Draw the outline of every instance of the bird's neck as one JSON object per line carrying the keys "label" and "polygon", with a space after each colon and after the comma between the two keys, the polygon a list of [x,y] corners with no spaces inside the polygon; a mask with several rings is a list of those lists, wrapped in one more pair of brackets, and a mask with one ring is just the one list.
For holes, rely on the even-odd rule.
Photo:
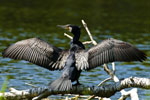
{"label": "bird's neck", "polygon": [[77,31],[71,33],[75,34],[74,35],[73,39],[70,44],[71,44],[71,48],[73,45],[77,45],[83,49],[85,49],[84,44],[83,46],[82,42],[79,41],[80,35],[80,30]]}
{"label": "bird's neck", "polygon": [[77,43],[79,41],[80,35],[80,31],[76,31],[72,33],[74,34],[73,40],[73,43]]}

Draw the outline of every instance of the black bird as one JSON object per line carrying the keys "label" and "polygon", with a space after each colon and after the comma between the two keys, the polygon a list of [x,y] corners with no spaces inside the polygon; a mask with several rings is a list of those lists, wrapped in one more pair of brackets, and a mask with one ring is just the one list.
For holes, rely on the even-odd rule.
{"label": "black bird", "polygon": [[[104,40],[96,45],[92,47],[87,50],[84,50],[84,45],[79,41],[80,35],[80,28],[76,26],[70,25],[61,26],[70,31],[74,35],[73,39],[71,43],[71,49],[69,50],[63,50],[52,45],[38,38],[32,38],[20,41],[12,45],[5,49],[3,53],[2,52],[3,57],[8,57],[14,59],[20,59],[28,61],[40,66],[46,68],[50,70],[55,70],[60,69],[58,70],[64,69],[64,71],[62,75],[62,76],[68,71],[65,71],[68,65],[69,64],[66,63],[71,62],[69,66],[71,67],[75,67],[74,71],[75,70],[79,70],[76,72],[81,72],[81,70],[88,70],[94,68],[103,64],[106,63],[117,61],[123,61],[127,62],[134,61],[142,61],[146,59],[146,54],[138,49],[132,45],[126,42],[119,40],[114,39],[112,38]],[[67,90],[71,89],[72,85],[68,86],[69,87],[61,86],[59,84],[57,89],[61,90]],[[68,80],[71,81],[78,81],[78,79],[80,75],[80,73],[74,73],[76,77],[74,80]],[[71,50],[73,49],[75,45],[76,49]],[[52,86],[54,85],[52,85],[53,81],[50,86]],[[69,60],[71,58],[72,62]],[[70,77],[72,78],[71,74]]]}
{"label": "black bird", "polygon": [[77,81],[77,83],[73,85],[80,85],[79,81],[78,81],[81,71],[82,70],[78,70],[76,66],[75,57],[76,50],[77,52],[80,48],[81,49],[78,45],[74,44],[76,45],[72,45],[70,49],[70,53],[66,61],[61,77],[54,81],[49,84],[49,87],[53,90],[57,90],[61,91],[70,90],[72,87],[72,82]]}
{"label": "black bird", "polygon": [[76,62],[75,55],[76,51],[82,50],[86,48],[85,47],[82,43],[82,42],[79,41],[80,35],[80,28],[78,26],[66,25],[58,25],[58,27],[60,27],[64,29],[66,29],[73,33],[75,37],[74,37],[72,41],[71,39],[70,46],[71,46],[69,52],[70,53],[65,63],[65,64],[61,77],[54,81],[49,84],[49,87],[54,90],[58,90],[62,91],[69,90],[72,88],[72,82],[76,81],[76,84],[73,85],[80,85],[79,81],[78,80],[80,76],[80,74],[82,71],[83,70],[78,70],[76,66]]}

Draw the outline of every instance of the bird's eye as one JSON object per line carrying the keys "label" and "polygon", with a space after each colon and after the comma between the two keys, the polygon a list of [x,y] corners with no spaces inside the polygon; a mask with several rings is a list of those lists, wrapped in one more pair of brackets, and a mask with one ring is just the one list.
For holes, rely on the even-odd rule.
{"label": "bird's eye", "polygon": [[66,28],[68,31],[70,29],[68,25]]}

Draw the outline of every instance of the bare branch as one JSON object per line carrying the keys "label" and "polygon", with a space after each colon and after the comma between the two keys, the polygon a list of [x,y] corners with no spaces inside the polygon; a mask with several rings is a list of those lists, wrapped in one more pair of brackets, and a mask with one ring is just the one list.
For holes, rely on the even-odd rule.
{"label": "bare branch", "polygon": [[[67,38],[72,39],[74,38],[66,33],[64,33],[64,36],[69,37]],[[81,42],[84,44],[92,44],[92,41],[84,41],[86,42]]]}
{"label": "bare branch", "polygon": [[86,41],[84,42],[82,43],[84,44],[92,44],[92,41]]}
{"label": "bare branch", "polygon": [[63,94],[71,94],[88,95],[93,95],[103,97],[109,97],[113,95],[117,92],[121,90],[126,88],[135,87],[147,89],[150,89],[150,79],[146,78],[132,77],[128,77],[130,78],[127,78],[123,80],[120,81],[122,82],[119,82],[105,86],[99,86],[101,87],[93,86],[92,87],[84,86],[83,85],[76,87],[75,85],[71,91],[53,91],[47,87],[31,88],[33,89],[24,90],[20,91],[11,89],[11,91],[14,91],[12,92],[0,93],[0,96],[3,96],[7,98],[5,99],[14,100],[18,100],[28,98],[34,98],[34,100],[39,100],[39,99],[33,97],[40,96],[40,99],[43,98],[44,98],[50,95]]}
{"label": "bare branch", "polygon": [[112,78],[110,77],[104,80],[100,83],[97,85],[100,86],[110,80],[112,80]]}
{"label": "bare branch", "polygon": [[72,39],[74,38],[66,33],[64,33],[64,36],[69,37],[67,38]]}
{"label": "bare branch", "polygon": [[130,96],[131,98],[131,100],[139,100],[137,92],[137,88],[134,88],[130,90],[131,91],[125,92],[125,91],[121,93],[122,96],[118,99],[120,100],[124,100],[128,97]]}
{"label": "bare branch", "polygon": [[83,25],[85,28],[91,40],[94,45],[97,45],[97,42],[93,39],[92,35],[89,30],[87,26],[87,25],[84,20],[81,20]]}

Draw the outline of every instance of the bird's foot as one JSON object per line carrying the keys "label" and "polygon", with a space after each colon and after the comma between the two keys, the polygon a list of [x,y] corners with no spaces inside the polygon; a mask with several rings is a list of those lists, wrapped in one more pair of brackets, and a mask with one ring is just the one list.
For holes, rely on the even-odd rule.
{"label": "bird's foot", "polygon": [[80,81],[78,81],[74,84],[72,85],[74,86],[83,85],[78,82]]}

